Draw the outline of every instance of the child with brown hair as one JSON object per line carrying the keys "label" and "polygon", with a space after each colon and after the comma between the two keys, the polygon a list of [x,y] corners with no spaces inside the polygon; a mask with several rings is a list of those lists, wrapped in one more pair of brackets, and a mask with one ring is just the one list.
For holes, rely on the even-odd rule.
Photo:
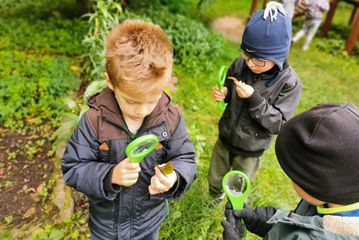
{"label": "child with brown hair", "polygon": [[[171,77],[173,58],[172,47],[165,33],[159,26],[139,20],[127,20],[115,27],[108,37],[106,44],[106,69],[105,78],[109,86],[102,91],[88,98],[87,102],[90,108],[82,117],[68,144],[61,162],[63,174],[66,184],[85,194],[88,198],[90,203],[89,218],[89,226],[92,240],[105,239],[157,239],[160,226],[166,217],[166,199],[177,199],[187,191],[197,176],[194,145],[189,137],[187,129],[181,115],[176,107],[172,105],[171,99],[164,91]],[[155,149],[151,152],[139,163],[130,163],[129,159],[125,152],[127,146],[136,138],[148,134],[153,134],[158,138],[159,142]],[[160,165],[171,161],[174,170],[171,174],[164,175],[155,165]]]}

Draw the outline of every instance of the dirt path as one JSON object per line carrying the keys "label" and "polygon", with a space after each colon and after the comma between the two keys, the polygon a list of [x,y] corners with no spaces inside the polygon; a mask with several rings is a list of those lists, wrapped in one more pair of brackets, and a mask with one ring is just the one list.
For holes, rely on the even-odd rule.
{"label": "dirt path", "polygon": [[220,33],[228,40],[234,43],[241,43],[243,33],[246,23],[244,22],[240,19],[236,17],[230,16],[226,16],[217,19],[212,22],[212,26],[215,31]]}

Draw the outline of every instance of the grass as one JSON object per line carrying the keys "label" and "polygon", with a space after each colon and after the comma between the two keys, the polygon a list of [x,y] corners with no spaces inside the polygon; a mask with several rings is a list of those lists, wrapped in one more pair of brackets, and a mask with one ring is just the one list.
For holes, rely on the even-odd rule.
{"label": "grass", "polygon": [[[229,66],[238,55],[238,44],[227,42],[222,47],[223,53],[219,58],[213,59],[215,66],[211,72],[204,72],[194,75],[185,71],[183,66],[174,66],[174,75],[179,78],[176,86],[179,90],[172,93],[174,103],[180,105],[184,110],[183,116],[190,134],[195,146],[198,166],[198,178],[182,198],[176,201],[170,201],[170,214],[161,227],[159,239],[201,239],[220,239],[223,231],[220,221],[224,219],[225,200],[218,205],[213,205],[208,194],[207,175],[213,146],[218,136],[218,130],[217,126],[221,113],[211,95],[212,88],[216,83],[218,71],[222,65]],[[359,98],[357,94],[359,87],[357,83],[359,76],[359,60],[358,56],[349,57],[344,54],[329,54],[328,51],[319,50],[316,46],[327,40],[317,37],[312,41],[310,51],[303,52],[301,48],[304,38],[291,48],[288,61],[298,74],[303,84],[303,91],[302,98],[297,109],[296,114],[323,102],[352,102],[359,107]],[[276,206],[285,210],[292,210],[300,199],[293,189],[290,181],[281,169],[276,159],[273,145],[264,153],[262,166],[258,174],[252,183],[251,191],[248,197],[248,203],[252,206]],[[195,3],[188,6],[190,15],[200,20],[208,26],[215,18],[228,15],[241,18],[244,22],[247,21],[252,1],[224,0],[213,0],[211,4],[199,10],[195,8]],[[347,26],[351,10],[346,4],[340,3],[333,21],[333,26]],[[293,20],[294,28],[299,28],[303,19]],[[250,233],[246,239],[250,240],[261,239]],[[80,228],[75,231],[70,230],[74,236]],[[335,31],[328,35],[339,35]],[[262,5],[262,1],[258,5],[259,9]],[[66,239],[73,239],[68,235]]]}
{"label": "grass", "polygon": [[[216,60],[216,67],[212,72],[193,76],[182,73],[180,65],[175,67],[179,82],[177,86],[179,90],[173,94],[173,102],[178,103],[186,110],[183,114],[192,139],[195,145],[197,154],[198,172],[199,176],[189,191],[180,200],[171,202],[171,214],[161,227],[160,239],[220,239],[223,230],[220,224],[220,220],[224,219],[225,200],[217,206],[210,205],[211,200],[208,194],[207,177],[212,148],[218,136],[217,126],[221,113],[211,95],[212,88],[216,82],[218,71],[221,65],[229,66],[238,55],[238,45],[227,42],[223,48],[226,55]],[[357,82],[359,78],[359,61],[358,56],[349,57],[344,54],[336,54],[332,55],[325,51],[318,50],[316,45],[326,40],[317,36],[313,40],[309,51],[302,51],[303,38],[291,48],[288,61],[295,70],[303,83],[303,92],[301,100],[295,114],[310,108],[320,103],[329,102],[352,102],[359,107],[359,98],[357,94],[359,90]],[[288,211],[294,209],[300,198],[292,188],[291,182],[281,169],[276,159],[273,145],[265,152],[261,169],[252,183],[252,187],[248,199],[249,206],[276,206]],[[250,8],[251,1],[217,1],[202,10],[198,16],[207,24],[217,17],[228,15],[236,16],[246,21]],[[340,4],[333,20],[333,25],[346,25],[352,10],[344,4]],[[260,238],[250,233],[245,239],[251,240]],[[302,19],[298,18],[296,25],[301,26]],[[178,210],[181,214],[179,217]]]}

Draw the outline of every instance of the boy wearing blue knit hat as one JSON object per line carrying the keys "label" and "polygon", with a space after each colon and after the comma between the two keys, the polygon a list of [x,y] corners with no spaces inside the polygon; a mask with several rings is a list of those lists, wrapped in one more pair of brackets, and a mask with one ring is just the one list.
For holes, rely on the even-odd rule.
{"label": "boy wearing blue knit hat", "polygon": [[250,180],[253,180],[261,165],[261,158],[265,150],[269,148],[275,135],[279,132],[283,124],[292,117],[301,97],[302,87],[301,81],[286,59],[289,52],[292,31],[291,26],[291,20],[286,14],[282,5],[276,2],[269,2],[265,10],[257,12],[248,23],[244,31],[240,51],[241,56],[234,61],[227,72],[225,85],[220,93],[217,85],[213,87],[212,95],[216,101],[225,101],[227,106],[219,122],[219,137],[213,149],[208,177],[210,193],[218,202],[223,199],[224,195],[222,187],[222,180],[225,174],[232,169],[244,172]]}

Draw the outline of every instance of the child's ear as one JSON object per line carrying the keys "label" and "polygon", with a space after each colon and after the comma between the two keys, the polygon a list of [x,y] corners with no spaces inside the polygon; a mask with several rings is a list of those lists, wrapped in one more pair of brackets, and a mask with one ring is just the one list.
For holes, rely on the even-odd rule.
{"label": "child's ear", "polygon": [[110,89],[114,91],[114,88],[111,81],[110,80],[108,75],[106,71],[104,74],[106,81],[106,82],[108,85]]}

